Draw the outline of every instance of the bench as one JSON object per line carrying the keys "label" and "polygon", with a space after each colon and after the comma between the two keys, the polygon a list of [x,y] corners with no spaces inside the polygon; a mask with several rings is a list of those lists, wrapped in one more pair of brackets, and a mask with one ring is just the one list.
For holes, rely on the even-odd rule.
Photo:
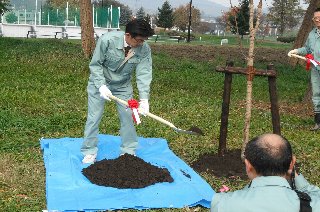
{"label": "bench", "polygon": [[170,36],[170,39],[173,40],[177,40],[178,44],[180,41],[181,40],[186,40],[184,37],[180,36]]}
{"label": "bench", "polygon": [[32,30],[30,30],[29,32],[28,30],[27,37],[28,39],[29,37],[32,38],[36,38],[37,36],[36,31]]}
{"label": "bench", "polygon": [[179,43],[181,40],[185,40],[185,38],[181,36],[166,36],[158,35],[154,35],[152,39],[155,39],[154,43],[155,41],[155,43],[158,42],[173,41],[177,41]]}
{"label": "bench", "polygon": [[38,32],[37,37],[38,38],[44,38],[42,37],[48,38],[46,37],[51,38],[55,38],[56,37],[55,33],[52,32],[52,34],[39,34]]}
{"label": "bench", "polygon": [[77,39],[81,39],[81,32],[79,33],[72,33],[68,32],[70,33],[66,32],[62,32],[66,35],[62,38],[70,39],[74,38]]}
{"label": "bench", "polygon": [[55,32],[54,38],[56,39],[61,38],[59,39],[64,39],[68,38],[67,32],[63,31],[64,32],[59,31],[57,32]]}

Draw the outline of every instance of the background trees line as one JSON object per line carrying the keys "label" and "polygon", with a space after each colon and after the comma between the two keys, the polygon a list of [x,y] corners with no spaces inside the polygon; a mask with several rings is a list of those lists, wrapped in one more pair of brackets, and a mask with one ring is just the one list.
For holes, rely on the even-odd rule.
{"label": "background trees line", "polygon": [[[274,28],[278,30],[277,33],[279,35],[283,35],[286,31],[290,31],[296,28],[302,22],[305,12],[305,11],[301,6],[299,0],[273,0],[272,5],[266,5],[268,9],[267,12],[263,13],[260,19],[260,24],[259,28],[258,33],[265,35],[271,29],[269,28]],[[228,11],[223,11],[223,14],[216,19],[218,23],[219,23],[223,26],[228,30],[235,34],[244,35],[248,34],[249,26],[249,0],[239,0],[239,6],[231,6]],[[305,1],[306,4],[311,1]],[[258,11],[254,11],[255,13]]]}
{"label": "background trees line", "polygon": [[[143,7],[139,8],[134,15],[133,12],[128,6],[122,4],[115,0],[101,0],[99,1],[94,1],[97,7],[110,7],[111,4],[114,7],[120,7],[120,25],[124,25],[133,17],[140,19],[145,19],[151,23],[159,27],[168,28],[174,27],[181,31],[187,31],[188,25],[189,3],[175,8],[170,5],[169,0],[165,1],[156,14],[147,14]],[[301,8],[299,0],[273,0],[272,5],[265,5],[268,7],[268,11],[262,15],[258,33],[265,34],[268,32],[271,27],[278,29],[278,34],[281,35],[285,32],[298,26],[302,19],[305,11]],[[231,5],[228,11],[222,11],[222,14],[216,18],[216,21],[224,31],[229,31],[235,34],[244,35],[248,33],[249,7],[249,0],[239,0],[239,5],[235,6]],[[209,31],[210,32],[209,23],[201,22],[201,11],[195,7],[192,7],[192,14],[191,29],[195,32],[203,33]],[[52,8],[59,8],[63,9],[66,5],[66,0],[46,0],[43,7]],[[9,0],[0,0],[0,11],[4,12],[10,2]],[[85,1],[81,0],[68,0],[69,5],[80,8],[80,4]],[[7,20],[9,22],[16,21],[16,19],[12,13]],[[305,0],[305,3],[310,3],[310,0]],[[14,0],[10,1],[12,2],[19,4]]]}
{"label": "background trees line", "polygon": [[[312,24],[310,16],[304,16],[304,11],[299,4],[299,0],[274,0],[271,5],[266,5],[268,8],[268,12],[262,15],[260,22],[258,33],[266,34],[272,26],[279,29],[279,35],[297,26],[299,22],[303,19],[302,29],[301,27],[297,36],[300,44],[305,38],[301,34],[310,31]],[[125,25],[133,16],[146,19],[160,27],[167,28],[171,28],[174,26],[181,31],[185,31],[188,26],[189,16],[188,18],[190,4],[183,5],[176,8],[172,8],[168,0],[164,2],[161,8],[158,8],[158,13],[153,16],[147,14],[142,6],[135,15],[130,8],[114,0],[101,0],[99,1],[94,1],[96,6],[107,7],[111,5],[121,8],[121,12],[120,25]],[[248,33],[249,11],[249,0],[239,0],[239,5],[237,6],[230,5],[230,9],[224,12],[215,20],[227,31],[229,31],[235,34],[244,35]],[[92,43],[85,52],[89,56],[93,50],[94,42],[92,22],[92,9],[91,0],[68,0],[69,5],[73,5],[81,8],[82,36],[83,43]],[[192,14],[191,29],[195,32],[205,32],[208,27],[205,23],[200,21],[201,14],[199,9],[192,7]],[[65,8],[66,0],[47,0],[45,5],[58,8]],[[7,10],[11,0],[0,0],[0,11],[2,14]],[[320,0],[305,0],[305,3],[309,4],[308,10],[309,14],[313,8],[310,8],[310,5],[319,5]],[[91,37],[85,37],[86,34]]]}

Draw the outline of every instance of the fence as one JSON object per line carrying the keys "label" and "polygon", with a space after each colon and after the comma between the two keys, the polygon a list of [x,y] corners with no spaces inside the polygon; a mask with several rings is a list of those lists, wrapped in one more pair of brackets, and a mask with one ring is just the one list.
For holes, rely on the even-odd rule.
{"label": "fence", "polygon": [[[14,10],[6,13],[2,19],[1,23],[20,24],[47,25],[62,26],[80,26],[80,9],[76,7],[69,7],[67,2],[67,8],[63,9],[54,8],[46,6],[32,10],[28,9]],[[120,7],[113,7],[112,5],[109,7],[95,7],[95,5],[92,5],[93,9],[93,21],[94,27],[103,27],[113,29],[119,29],[120,13]]]}

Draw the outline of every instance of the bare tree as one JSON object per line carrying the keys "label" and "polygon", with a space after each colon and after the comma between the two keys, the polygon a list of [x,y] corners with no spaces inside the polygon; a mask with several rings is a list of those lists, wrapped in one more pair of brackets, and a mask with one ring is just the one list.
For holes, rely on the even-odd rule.
{"label": "bare tree", "polygon": [[259,26],[260,19],[262,12],[262,0],[259,1],[257,13],[257,19],[254,27],[254,7],[253,0],[249,0],[249,7],[250,15],[249,22],[250,40],[249,51],[247,61],[248,70],[247,71],[247,85],[246,106],[245,122],[244,131],[244,135],[243,144],[242,148],[241,155],[242,160],[244,160],[244,151],[247,144],[249,140],[250,120],[251,120],[252,98],[252,84],[255,72],[254,65],[254,44],[256,32],[258,30]]}
{"label": "bare tree", "polygon": [[[189,17],[189,4],[184,4],[186,5],[182,5],[175,9],[174,13],[173,11],[174,22],[173,20],[174,25],[178,27],[181,30],[185,32],[186,31],[188,27]],[[196,26],[200,23],[201,18],[201,14],[199,9],[192,7],[191,28],[195,27]]]}

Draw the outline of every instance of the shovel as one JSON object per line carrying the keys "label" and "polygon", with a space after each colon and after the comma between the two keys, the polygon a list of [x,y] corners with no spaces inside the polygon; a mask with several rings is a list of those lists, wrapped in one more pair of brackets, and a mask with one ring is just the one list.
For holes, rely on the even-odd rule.
{"label": "shovel", "polygon": [[[164,119],[149,112],[145,115],[156,120],[164,124],[169,126],[170,127],[175,131],[179,133],[189,134],[194,135],[204,135],[204,134],[201,129],[200,129],[196,127],[192,127],[188,130],[185,130],[178,128],[175,126],[170,122]],[[109,98],[125,106],[128,106],[128,104],[127,102],[112,95],[109,95]]]}
{"label": "shovel", "polygon": [[[306,61],[309,60],[307,58],[296,54],[291,54],[292,56],[297,58],[302,59]],[[315,60],[310,59],[310,61],[315,67],[319,65]]]}

